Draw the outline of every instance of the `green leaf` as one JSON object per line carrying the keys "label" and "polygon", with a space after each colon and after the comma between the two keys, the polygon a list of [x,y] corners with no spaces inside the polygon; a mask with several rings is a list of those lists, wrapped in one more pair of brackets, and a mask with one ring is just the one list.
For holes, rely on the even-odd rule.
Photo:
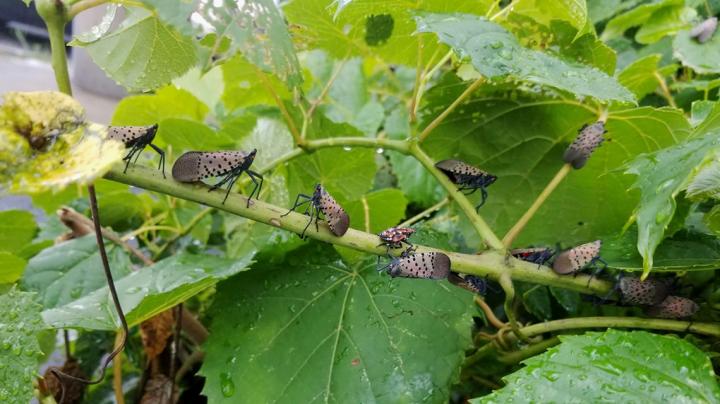
{"label": "green leaf", "polygon": [[[205,346],[206,357],[201,372],[207,381],[203,392],[212,403],[230,402],[237,403],[266,401],[309,402],[317,400],[339,402],[444,402],[450,393],[450,385],[458,378],[458,370],[469,342],[468,326],[472,307],[469,294],[445,283],[423,280],[391,279],[376,272],[374,256],[351,267],[332,257],[328,248],[308,248],[280,265],[240,275],[220,285],[212,309],[211,335]],[[281,367],[276,358],[284,358]]]}
{"label": "green leaf", "polygon": [[625,31],[633,27],[640,26],[647,22],[655,13],[666,8],[674,8],[683,6],[685,0],[657,0],[650,3],[642,4],[625,13],[620,14],[608,22],[600,38],[605,41],[622,36]]}
{"label": "green leaf", "polygon": [[40,314],[41,307],[33,299],[33,293],[22,292],[13,287],[9,292],[0,295],[0,365],[0,387],[0,401],[10,403],[27,403],[33,400],[33,382],[36,376],[38,361],[42,355],[37,336],[44,327]]}
{"label": "green leaf", "polygon": [[[94,235],[87,236],[61,243],[44,250],[30,260],[23,276],[21,283],[24,289],[38,293],[38,300],[46,309],[61,306],[97,290],[106,285],[106,279],[103,271],[102,264]],[[116,279],[130,273],[131,265],[129,258],[123,250],[110,242],[106,242],[106,248],[110,265],[111,271]]]}
{"label": "green leaf", "polygon": [[426,208],[431,206],[443,199],[445,192],[437,182],[418,161],[411,156],[407,156],[397,152],[389,151],[387,153],[392,164],[393,170],[397,178],[398,185],[410,202],[417,204],[419,207]]}
{"label": "green leaf", "polygon": [[565,310],[569,314],[574,315],[578,313],[580,306],[581,302],[581,298],[580,293],[574,291],[570,291],[566,289],[553,287],[548,287],[549,291],[555,299]]}
{"label": "green leaf", "polygon": [[702,167],[694,176],[686,188],[686,196],[691,199],[699,201],[710,198],[716,199],[720,199],[720,162],[714,160]]}
{"label": "green leaf", "polygon": [[387,188],[366,194],[358,201],[353,201],[345,205],[345,209],[350,217],[355,219],[354,228],[367,232],[374,233],[378,233],[397,224],[404,218],[407,201],[401,190]]}
{"label": "green leaf", "polygon": [[172,145],[173,151],[180,152],[191,150],[205,150],[232,149],[236,141],[226,133],[220,132],[216,132],[205,124],[200,122],[186,119],[169,118],[161,121],[158,128],[157,137],[160,141],[157,145]]}
{"label": "green leaf", "polygon": [[[443,0],[422,0],[402,3],[367,0],[355,0],[346,4],[341,13],[333,13],[335,0],[293,0],[284,7],[284,12],[300,38],[312,49],[324,49],[335,58],[344,59],[354,56],[382,59],[387,63],[393,63],[416,66],[419,56],[424,63],[428,63],[435,53],[441,54],[446,52],[443,46],[417,35],[412,13],[418,10],[434,12],[446,12],[457,11],[484,14],[494,2],[489,0],[462,0],[450,2]],[[418,53],[418,43],[422,39],[422,54]]]}
{"label": "green leaf", "polygon": [[75,35],[75,39],[80,42],[92,42],[99,39],[109,31],[115,18],[118,7],[118,4],[108,4],[100,22],[89,30]]}
{"label": "green leaf", "polygon": [[654,153],[641,155],[628,164],[626,173],[636,175],[637,179],[632,188],[638,189],[641,194],[641,199],[634,215],[638,225],[638,250],[644,259],[643,276],[647,276],[653,266],[653,255],[656,247],[664,237],[665,229],[672,219],[675,211],[675,197],[685,186],[695,167],[702,163],[708,154],[717,149],[720,138],[720,131],[715,131]]}
{"label": "green leaf", "polygon": [[481,17],[462,13],[446,14],[417,13],[418,32],[436,32],[441,42],[449,45],[463,57],[468,57],[477,71],[488,79],[497,79],[510,77],[572,93],[578,96],[589,96],[604,101],[634,102],[634,96],[610,76],[594,68],[576,64],[569,64],[549,54],[525,48],[520,45],[513,35],[500,26]]}
{"label": "green leaf", "polygon": [[[129,326],[133,326],[192,297],[223,279],[245,270],[251,262],[251,255],[233,260],[207,255],[203,256],[182,253],[158,262],[154,265],[115,280],[118,296]],[[103,287],[63,306],[47,309],[42,312],[43,318],[48,325],[57,328],[78,328],[102,330],[116,330],[120,323],[107,287]]]}
{"label": "green leaf", "polygon": [[71,42],[70,45],[84,47],[95,63],[100,67],[113,79],[130,91],[148,91],[159,87],[182,75],[196,63],[197,59],[195,48],[191,40],[164,24],[151,14],[129,19],[117,30],[94,41],[84,42],[77,39]]}
{"label": "green leaf", "polygon": [[522,301],[523,305],[527,311],[536,317],[541,320],[548,320],[552,318],[552,310],[550,298],[547,287],[540,285],[535,285],[527,283],[522,283],[518,282],[516,285]]}
{"label": "green leaf", "polygon": [[224,34],[215,38],[215,48],[226,34],[231,40],[229,53],[241,52],[245,58],[262,70],[268,72],[272,72],[290,88],[298,87],[302,82],[302,74],[286,24],[275,4],[272,0],[249,0],[241,3],[231,0],[225,0],[217,6],[212,2],[204,2],[200,4],[197,14],[215,29],[216,33]]}
{"label": "green leaf", "polygon": [[645,0],[586,0],[589,18],[596,24],[599,22],[604,21],[615,15],[632,7],[644,1]]}
{"label": "green leaf", "polygon": [[655,91],[659,84],[659,80],[674,72],[676,66],[670,66],[670,69],[659,69],[658,65],[660,62],[662,55],[658,54],[652,54],[636,60],[619,73],[617,77],[619,82],[629,90],[633,92],[638,99],[642,99],[647,95]]}
{"label": "green leaf", "polygon": [[668,35],[673,35],[680,31],[691,27],[691,23],[695,18],[697,14],[695,10],[691,8],[682,6],[676,7],[666,7],[655,11],[636,33],[635,37],[636,41],[642,44],[650,44],[658,41]]}
{"label": "green leaf", "polygon": [[223,69],[218,66],[203,74],[199,68],[195,67],[186,72],[184,75],[173,80],[173,84],[180,89],[187,91],[205,104],[209,109],[214,110],[220,103],[225,87],[225,83],[223,79]]}
{"label": "green leaf", "polygon": [[[695,124],[694,133],[703,133],[714,130],[720,129],[720,102],[715,102],[713,106],[709,111],[705,111],[703,119],[699,124]],[[700,117],[696,115],[694,119],[696,122]]]}
{"label": "green leaf", "polygon": [[705,74],[720,73],[720,35],[713,35],[711,39],[702,44],[690,37],[690,31],[686,30],[678,33],[673,43],[673,53],[676,58],[680,60],[683,65],[692,68],[696,73]]}
{"label": "green leaf", "polygon": [[587,5],[583,1],[571,0],[517,0],[513,2],[511,12],[529,17],[538,23],[549,26],[553,20],[567,21],[577,30],[576,39],[584,35],[595,31],[590,23],[589,25]]}
{"label": "green leaf", "polygon": [[[664,239],[657,247],[653,257],[653,271],[702,271],[720,268],[720,253],[718,253],[720,246],[716,238],[698,234],[682,231],[672,237]],[[609,267],[628,272],[643,272],[643,258],[636,249],[638,231],[632,228],[622,235],[604,238],[602,249],[602,257],[607,262]]]}
{"label": "green leaf", "polygon": [[[153,95],[139,95],[126,97],[121,100],[114,113],[112,120],[112,125],[150,125],[159,123],[163,120],[171,118],[184,119],[202,122],[208,112],[208,107],[189,92],[171,85],[159,89]],[[158,131],[163,131],[161,126]]]}
{"label": "green leaf", "polygon": [[238,54],[221,65],[225,86],[222,100],[227,109],[230,111],[243,107],[261,104],[270,105],[275,105],[275,101],[270,90],[271,89],[282,99],[290,99],[291,95],[287,88],[279,79],[274,76],[270,76],[266,77],[267,83],[259,73],[257,68],[246,59],[242,55]]}
{"label": "green leaf", "polygon": [[34,194],[50,191],[57,192],[74,183],[82,185],[92,182],[110,169],[113,164],[121,159],[124,154],[124,146],[118,141],[106,141],[107,129],[101,125],[85,122],[84,108],[70,96],[57,92],[9,92],[4,95],[4,103],[0,108],[0,189],[4,188],[14,193]]}
{"label": "green leaf", "polygon": [[717,106],[717,103],[712,101],[704,101],[693,101],[691,108],[691,114],[690,121],[693,126],[696,126],[706,120],[706,119],[714,108]]}
{"label": "green leaf", "polygon": [[140,2],[155,11],[156,16],[166,24],[174,28],[181,33],[187,36],[192,36],[194,33],[190,19],[191,14],[196,10],[199,0],[182,0],[176,1],[154,0],[140,0]]}
{"label": "green leaf", "polygon": [[[550,99],[500,91],[486,87],[476,91],[476,96],[454,112],[434,130],[424,143],[426,149],[435,160],[458,158],[498,176],[497,180],[488,190],[490,196],[480,212],[497,234],[502,234],[511,228],[562,166],[562,155],[581,127],[597,120],[596,111],[571,99]],[[575,171],[566,177],[516,240],[516,247],[541,244],[553,245],[559,241],[568,244],[586,242],[606,234],[615,234],[627,221],[637,203],[637,194],[626,192],[633,179],[618,171],[625,162],[641,153],[654,151],[671,145],[688,136],[690,127],[682,112],[676,109],[643,107],[631,109],[611,110],[608,117],[606,140],[593,154],[584,169]],[[429,122],[466,88],[448,79],[427,93],[428,104],[422,124]],[[479,196],[471,195],[471,200],[478,201]]]}
{"label": "green leaf", "polygon": [[472,400],[473,403],[496,403],[520,401],[541,402],[561,402],[580,397],[586,402],[598,402],[606,400],[610,397],[617,402],[663,402],[670,396],[674,402],[716,402],[720,392],[709,358],[700,350],[688,342],[673,336],[658,335],[642,331],[628,332],[609,330],[604,333],[591,332],[576,336],[560,336],[562,343],[542,354],[524,361],[525,367],[505,378],[506,386],[490,395]]}
{"label": "green leaf", "polygon": [[9,210],[7,211],[0,211],[0,251],[14,252],[15,253],[21,250],[27,244],[31,242],[37,231],[37,227],[34,218],[30,212],[22,210]]}
{"label": "green leaf", "polygon": [[318,183],[322,184],[331,195],[342,202],[357,199],[370,190],[377,169],[375,161],[375,150],[363,148],[356,148],[351,150],[339,149],[321,149],[310,155],[305,155],[290,162],[288,172],[288,188],[292,196],[301,193],[307,194],[312,192],[314,185]]}
{"label": "green leaf", "polygon": [[11,253],[4,251],[0,251],[0,284],[7,283],[14,283],[21,277],[27,262],[26,260]]}

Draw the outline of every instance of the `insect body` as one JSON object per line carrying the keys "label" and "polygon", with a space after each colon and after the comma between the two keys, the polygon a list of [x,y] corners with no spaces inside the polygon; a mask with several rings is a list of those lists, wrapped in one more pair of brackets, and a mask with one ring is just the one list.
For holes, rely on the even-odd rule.
{"label": "insect body", "polygon": [[486,294],[488,286],[486,280],[482,278],[472,275],[466,275],[462,278],[457,272],[451,272],[448,276],[448,281],[454,285],[462,288],[477,294],[484,295]]}
{"label": "insect body", "polygon": [[305,214],[310,216],[310,220],[299,237],[303,238],[307,229],[314,220],[316,225],[316,230],[319,230],[318,223],[321,212],[325,217],[329,228],[332,233],[339,237],[345,234],[349,227],[350,219],[348,215],[340,205],[325,189],[321,184],[317,184],[312,196],[301,194],[298,195],[293,206],[287,213],[281,216],[286,216],[297,208],[307,203],[311,204],[305,209]]}
{"label": "insect body", "polygon": [[605,126],[604,122],[600,121],[590,125],[584,125],[579,132],[577,137],[567,149],[564,154],[563,158],[565,162],[571,164],[576,169],[582,168],[586,163],[592,152],[604,141]]}
{"label": "insect body", "polygon": [[617,288],[621,293],[622,303],[632,305],[658,305],[669,295],[670,289],[670,283],[661,279],[650,278],[643,281],[636,277],[625,276],[618,281]]}
{"label": "insect body", "polygon": [[555,254],[555,250],[548,248],[539,247],[537,248],[528,248],[514,249],[509,252],[514,257],[521,260],[537,264],[539,269],[541,265],[547,263]]}
{"label": "insect body", "polygon": [[700,23],[693,28],[690,32],[690,37],[694,38],[701,44],[706,42],[711,39],[717,28],[718,22],[717,17],[711,17]]}
{"label": "insect body", "polygon": [[432,279],[443,279],[447,278],[450,272],[451,263],[449,257],[445,254],[437,252],[429,252],[425,253],[403,254],[400,258],[395,258],[385,267],[379,270],[387,269],[391,277],[419,278]]}
{"label": "insect body", "polygon": [[407,244],[410,248],[412,245],[408,240],[411,235],[416,231],[411,228],[406,228],[392,227],[385,230],[378,235],[382,243],[379,245],[384,245],[388,247],[388,251],[392,248],[401,248],[403,243]]}
{"label": "insect body", "polygon": [[488,196],[487,188],[496,181],[497,177],[484,171],[458,160],[449,159],[437,162],[434,166],[444,173],[454,183],[460,186],[459,191],[469,190],[466,195],[472,194],[479,189],[482,196],[480,204],[475,207],[479,209],[485,202]]}
{"label": "insect body", "polygon": [[249,207],[251,198],[255,195],[257,200],[263,183],[263,177],[259,173],[252,171],[250,167],[254,160],[257,150],[255,149],[249,153],[241,151],[221,151],[211,152],[193,151],[185,153],[177,159],[172,168],[172,174],[174,179],[181,182],[196,182],[209,177],[224,176],[219,182],[211,187],[209,192],[228,184],[227,191],[223,200],[224,205],[232,187],[243,172],[246,172],[255,185],[247,200],[247,207]]}
{"label": "insect body", "polygon": [[108,129],[108,138],[121,141],[131,149],[123,159],[126,163],[124,171],[125,173],[134,156],[136,161],[142,151],[149,146],[160,155],[160,161],[157,169],[162,169],[163,177],[165,177],[164,167],[165,159],[165,155],[164,151],[152,143],[157,132],[158,124],[148,126],[110,126]]}
{"label": "insect body", "polygon": [[[589,267],[595,270],[592,275],[594,276],[608,266],[599,256],[601,245],[601,240],[596,241],[580,245],[560,253],[553,263],[553,270],[557,273],[562,275],[567,274],[575,274],[584,268]],[[601,267],[597,265],[598,262],[604,265]]]}
{"label": "insect body", "polygon": [[683,297],[673,296],[667,296],[660,304],[651,307],[646,310],[647,314],[653,317],[675,319],[679,319],[692,316],[694,314],[698,311],[699,307],[694,301]]}

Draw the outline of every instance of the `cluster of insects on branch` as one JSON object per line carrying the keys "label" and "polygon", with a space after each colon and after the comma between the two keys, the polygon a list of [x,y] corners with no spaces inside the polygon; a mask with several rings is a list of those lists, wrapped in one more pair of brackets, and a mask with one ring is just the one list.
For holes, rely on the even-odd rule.
{"label": "cluster of insects on branch", "polygon": [[[393,227],[379,233],[380,246],[385,246],[390,263],[381,267],[378,260],[378,270],[387,272],[391,277],[417,278],[437,280],[447,279],[451,284],[484,296],[488,287],[487,280],[473,275],[452,272],[451,261],[447,254],[439,252],[416,253],[415,248],[409,240],[415,229]],[[194,183],[210,177],[220,177],[219,181],[207,190],[213,191],[227,185],[222,204],[226,201],[232,188],[242,173],[246,173],[255,185],[247,198],[247,209],[251,206],[252,196],[258,200],[264,176],[250,169],[258,150],[249,151],[190,151],[179,157],[172,166],[172,177],[179,182]],[[632,277],[620,277],[612,293],[619,292],[622,304],[646,306],[648,315],[665,318],[682,318],[692,316],[698,309],[697,303],[683,297],[670,295],[671,287],[667,282],[655,279],[642,280]],[[548,264],[557,275],[576,275],[585,269],[593,270],[589,282],[608,266],[600,256],[602,244],[600,239],[564,250],[541,247],[533,247],[509,250],[509,256],[537,264],[539,269]],[[350,216],[321,184],[317,184],[312,194],[298,194],[293,205],[283,217],[304,206],[304,214],[310,218],[299,236],[305,239],[306,232],[314,221],[316,232],[320,227],[321,216],[331,233],[341,238],[350,228]],[[476,210],[484,205],[488,197],[487,188],[498,180],[496,176],[460,160],[448,159],[437,162],[434,166],[458,187],[457,191],[468,195],[480,190],[481,198]],[[582,127],[563,155],[563,161],[576,169],[583,168],[590,156],[604,141],[605,122],[601,120]],[[126,163],[125,170],[147,145],[153,148],[160,156],[159,169],[164,170],[164,152],[152,143],[158,129],[157,125],[140,127],[136,126],[110,127],[110,138],[122,141],[130,150],[124,158]],[[406,247],[398,256],[393,256],[390,250],[399,249]]]}

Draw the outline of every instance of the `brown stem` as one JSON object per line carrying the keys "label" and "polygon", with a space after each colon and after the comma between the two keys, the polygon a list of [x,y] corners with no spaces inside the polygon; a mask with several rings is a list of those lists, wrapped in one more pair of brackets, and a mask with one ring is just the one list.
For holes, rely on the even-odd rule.
{"label": "brown stem", "polygon": [[487,319],[495,328],[500,329],[504,328],[507,324],[504,323],[497,318],[492,310],[482,298],[477,295],[474,300],[477,305],[481,307]]}
{"label": "brown stem", "polygon": [[[113,388],[116,404],[124,404],[124,398],[122,378],[122,355],[118,355],[113,362]],[[116,333],[115,348],[124,346],[124,337],[120,333]]]}

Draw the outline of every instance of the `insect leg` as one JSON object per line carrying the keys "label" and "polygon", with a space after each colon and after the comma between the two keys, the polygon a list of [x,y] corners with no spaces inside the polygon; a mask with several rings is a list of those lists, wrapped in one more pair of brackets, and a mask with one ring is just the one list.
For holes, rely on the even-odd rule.
{"label": "insect leg", "polygon": [[227,178],[232,178],[229,182],[225,196],[223,200],[222,204],[224,204],[229,195],[230,192],[233,186],[237,180],[240,176],[241,172],[236,174],[236,173],[231,172],[231,174],[229,174]]}
{"label": "insect leg", "polygon": [[[282,217],[286,216],[300,206],[301,206],[312,201],[312,197],[309,196],[304,194],[298,194],[296,198],[295,202],[292,208],[286,213],[280,216]],[[300,202],[298,201],[302,198],[306,199],[304,200],[306,201]]]}
{"label": "insect leg", "polygon": [[166,178],[165,173],[165,152],[154,144],[150,143],[149,146],[158,153],[160,157],[160,161],[157,169],[161,169],[163,174],[163,178]]}
{"label": "insect leg", "polygon": [[303,239],[305,238],[305,234],[307,230],[312,223],[313,218],[312,214],[311,214],[308,222],[300,236],[301,239]]}
{"label": "insect leg", "polygon": [[480,204],[476,206],[476,210],[477,210],[484,205],[488,196],[488,193],[485,187],[479,187],[480,190],[482,195]]}
{"label": "insect leg", "polygon": [[[257,189],[258,188],[256,196],[256,199],[259,199],[259,196],[262,189],[262,186],[264,182],[264,177],[260,174],[251,170],[247,170],[247,172],[250,177],[256,185]],[[260,181],[259,186],[257,181],[258,177]]]}

